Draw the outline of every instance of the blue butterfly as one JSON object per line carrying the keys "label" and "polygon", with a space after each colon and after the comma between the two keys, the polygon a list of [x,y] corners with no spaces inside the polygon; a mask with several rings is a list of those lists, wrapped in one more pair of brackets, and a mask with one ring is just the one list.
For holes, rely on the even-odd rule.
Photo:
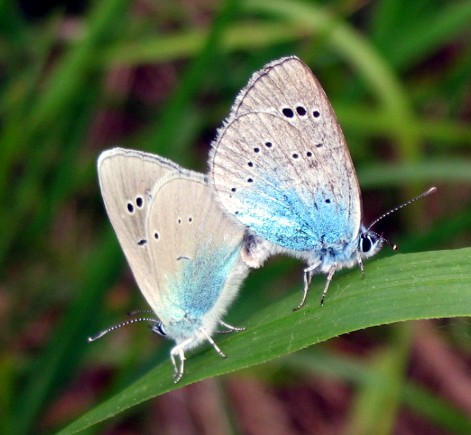
{"label": "blue butterfly", "polygon": [[250,267],[260,267],[271,254],[284,253],[305,260],[303,297],[297,309],[304,304],[312,277],[316,273],[328,274],[321,301],[325,298],[334,273],[338,270],[358,264],[363,272],[363,260],[377,253],[382,247],[384,239],[362,223],[361,193],[353,164],[342,132],[325,92],[309,68],[297,57],[291,56],[271,62],[253,76],[237,98],[228,117],[214,142],[209,162],[211,179],[217,199],[225,210],[249,229],[243,258]]}
{"label": "blue butterfly", "polygon": [[243,244],[244,228],[230,219],[215,202],[205,176],[182,168],[169,160],[153,155],[136,151],[116,148],[102,153],[98,161],[98,171],[102,196],[111,222],[139,287],[157,318],[135,318],[110,328],[90,338],[92,341],[121,326],[139,321],[148,321],[153,332],[175,340],[176,344],[172,349],[170,355],[174,368],[174,380],[178,383],[184,372],[185,351],[208,341],[221,356],[225,356],[211,337],[221,324],[228,332],[243,330],[224,323],[221,319],[229,305],[236,296],[240,286],[248,271],[240,256]]}

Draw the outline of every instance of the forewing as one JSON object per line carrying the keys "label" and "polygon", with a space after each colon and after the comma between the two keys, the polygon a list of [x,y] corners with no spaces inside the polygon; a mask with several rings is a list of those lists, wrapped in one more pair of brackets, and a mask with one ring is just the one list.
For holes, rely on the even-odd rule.
{"label": "forewing", "polygon": [[220,145],[215,152],[212,171],[214,183],[219,199],[227,210],[261,237],[286,248],[303,251],[312,249],[321,241],[334,243],[350,238],[355,230],[349,217],[349,212],[342,197],[344,193],[335,182],[335,174],[334,168],[318,157],[318,148],[314,146],[289,123],[278,117],[265,113],[249,113],[236,118],[224,131],[220,139]]}
{"label": "forewing", "polygon": [[[322,88],[308,67],[295,56],[273,62],[254,75],[236,100],[228,120],[221,130],[214,144],[210,164],[214,185],[223,206],[258,234],[268,240],[290,249],[302,250],[311,248],[308,238],[323,236],[325,231],[333,229],[333,225],[328,225],[322,220],[332,216],[339,225],[335,234],[331,234],[331,238],[339,237],[343,239],[356,236],[361,222],[361,201],[357,177],[342,132],[329,102]],[[304,228],[314,224],[312,234]],[[255,175],[259,181],[247,184],[249,178],[255,180]],[[260,152],[254,154],[255,148],[260,148]],[[270,148],[267,143],[277,143]],[[287,225],[285,235],[282,226]],[[270,235],[274,230],[281,233]],[[238,194],[233,196],[233,187]],[[271,214],[274,224],[270,220]]]}
{"label": "forewing", "polygon": [[152,190],[155,184],[165,176],[172,172],[178,171],[179,167],[170,161],[151,154],[119,148],[115,148],[104,152],[100,155],[97,166],[101,191],[108,215],[127,260],[131,268],[138,286],[153,309],[158,305],[156,284],[152,274],[154,269],[151,264],[148,242],[145,231],[146,216],[152,201]]}

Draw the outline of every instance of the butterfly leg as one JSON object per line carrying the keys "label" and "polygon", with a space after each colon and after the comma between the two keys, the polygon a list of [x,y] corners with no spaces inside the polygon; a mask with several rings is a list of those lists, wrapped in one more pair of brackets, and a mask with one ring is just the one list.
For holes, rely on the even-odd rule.
{"label": "butterfly leg", "polygon": [[216,344],[212,338],[207,332],[204,328],[200,328],[200,330],[203,334],[207,340],[213,347],[218,354],[223,358],[226,358],[226,356],[222,351]]}
{"label": "butterfly leg", "polygon": [[[193,341],[193,337],[184,341],[178,345],[171,349],[170,356],[174,369],[174,383],[178,383],[181,379],[183,375],[184,371],[184,363],[185,359],[184,349],[187,345]],[[179,367],[177,364],[176,357],[180,358],[179,359]]]}
{"label": "butterfly leg", "polygon": [[215,331],[220,334],[225,334],[234,332],[238,332],[243,331],[247,328],[243,327],[235,327],[228,324],[220,320],[219,323],[222,326],[226,328],[226,330],[220,331]]}
{"label": "butterfly leg", "polygon": [[358,251],[357,253],[357,261],[361,271],[361,277],[363,280],[364,276],[364,265],[361,257]]}
{"label": "butterfly leg", "polygon": [[297,311],[298,310],[304,305],[307,295],[315,269],[319,266],[319,262],[304,269],[304,282],[303,295],[301,301],[298,306],[293,309],[293,311]]}
{"label": "butterfly leg", "polygon": [[330,269],[327,275],[326,282],[324,289],[322,293],[321,300],[321,305],[323,305],[324,301],[326,296],[332,279],[337,267],[335,263]]}

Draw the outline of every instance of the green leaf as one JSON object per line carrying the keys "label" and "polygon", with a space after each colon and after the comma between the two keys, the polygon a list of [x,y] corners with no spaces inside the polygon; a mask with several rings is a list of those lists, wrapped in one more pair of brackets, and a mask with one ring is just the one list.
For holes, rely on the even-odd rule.
{"label": "green leaf", "polygon": [[[404,1],[400,3],[395,0],[379,3],[378,13],[373,21],[375,29],[374,38],[383,51],[385,56],[391,64],[403,70],[417,64],[432,53],[436,52],[445,45],[461,34],[465,37],[471,18],[471,2],[454,2],[439,4],[434,4],[426,0],[421,5]],[[397,28],[401,28],[401,37],[397,38]]]}
{"label": "green leaf", "polygon": [[186,366],[186,372],[181,382],[175,386],[172,381],[172,368],[169,361],[161,364],[123,391],[89,412],[64,429],[61,433],[74,433],[113,416],[139,403],[185,385],[213,376],[227,373],[271,360],[339,335],[368,327],[401,321],[431,318],[471,316],[471,247],[466,249],[397,255],[366,264],[366,273],[364,279],[360,278],[359,272],[355,270],[334,278],[325,306],[319,306],[319,294],[323,279],[315,279],[306,305],[299,311],[293,312],[292,308],[299,302],[300,292],[292,291],[286,298],[264,309],[254,309],[254,314],[245,324],[247,331],[217,339],[219,345],[228,356],[227,360],[221,360],[208,345],[198,353],[189,356]]}

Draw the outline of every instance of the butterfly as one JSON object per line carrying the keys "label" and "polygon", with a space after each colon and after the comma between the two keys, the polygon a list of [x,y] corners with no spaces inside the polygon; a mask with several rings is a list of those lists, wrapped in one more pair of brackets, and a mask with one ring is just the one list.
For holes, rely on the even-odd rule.
{"label": "butterfly", "polygon": [[[212,145],[209,161],[211,183],[221,207],[249,229],[243,254],[244,261],[252,267],[260,267],[269,256],[280,252],[305,260],[303,297],[296,310],[304,304],[313,274],[324,273],[327,277],[321,300],[323,302],[335,272],[358,264],[363,272],[363,260],[372,256],[380,250],[385,239],[362,223],[362,208],[360,187],[344,136],[328,99],[320,84],[309,68],[298,57],[290,56],[271,62],[253,75],[248,84],[239,94],[228,117]],[[430,193],[433,188],[408,203]]]}
{"label": "butterfly", "polygon": [[171,349],[170,356],[174,369],[174,380],[178,383],[184,372],[185,352],[208,341],[220,356],[226,357],[211,337],[221,325],[227,332],[243,330],[227,324],[221,320],[228,307],[235,297],[248,270],[240,255],[244,236],[244,228],[234,223],[219,207],[213,198],[213,194],[204,175],[184,169],[171,161],[155,155],[137,151],[115,148],[102,153],[98,160],[98,172],[101,191],[108,215],[138,285],[141,291],[157,318],[135,318],[109,328],[90,338],[90,342],[121,326],[139,321],[149,321],[152,332],[173,339],[177,344]]}

